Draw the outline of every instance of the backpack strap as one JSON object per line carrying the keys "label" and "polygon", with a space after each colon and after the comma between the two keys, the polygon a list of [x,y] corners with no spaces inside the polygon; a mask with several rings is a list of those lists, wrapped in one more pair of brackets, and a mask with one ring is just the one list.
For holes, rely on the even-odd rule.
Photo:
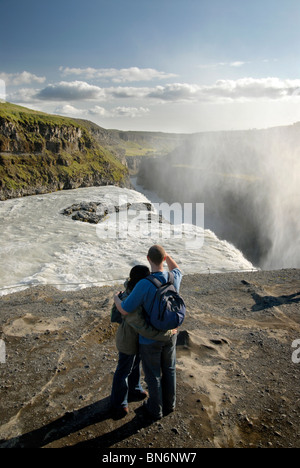
{"label": "backpack strap", "polygon": [[160,281],[155,277],[151,275],[145,278],[148,280],[158,289],[162,286],[162,282]]}
{"label": "backpack strap", "polygon": [[170,284],[174,284],[174,274],[171,272],[168,273],[168,278],[167,283],[162,283],[159,279],[154,276],[151,275],[145,278],[148,280],[153,284],[154,284],[157,289],[158,289],[162,286],[166,284]]}
{"label": "backpack strap", "polygon": [[[157,290],[162,286],[162,282],[160,281],[155,277],[151,275],[150,275],[145,278],[145,279],[149,281],[155,286]],[[149,325],[150,323],[150,315],[149,315],[154,305],[154,304],[156,297],[157,292],[156,292],[153,298],[153,301],[150,309],[149,312],[145,310],[146,314],[146,321]]]}
{"label": "backpack strap", "polygon": [[173,285],[174,283],[174,276],[173,272],[169,272],[168,277],[168,282]]}

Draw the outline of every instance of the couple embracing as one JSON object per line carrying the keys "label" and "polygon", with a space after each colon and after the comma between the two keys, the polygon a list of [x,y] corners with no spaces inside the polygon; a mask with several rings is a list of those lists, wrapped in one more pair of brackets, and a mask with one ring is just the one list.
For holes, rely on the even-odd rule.
{"label": "couple embracing", "polygon": [[[155,245],[150,248],[147,257],[151,270],[146,266],[138,265],[131,270],[129,280],[125,283],[126,291],[115,295],[112,313],[112,320],[120,323],[117,333],[116,342],[119,353],[119,362],[114,376],[111,397],[111,406],[113,411],[123,418],[128,412],[128,401],[148,399],[141,408],[144,418],[152,420],[157,420],[174,411],[176,403],[176,353],[177,327],[170,329],[166,325],[161,327],[154,326],[150,316],[159,289],[167,288],[168,284],[173,283],[173,290],[179,292],[182,274],[176,262],[165,251],[161,246]],[[145,378],[148,387],[149,395],[142,387],[140,381],[140,360],[142,362]],[[169,272],[164,270],[164,262],[166,262]]]}

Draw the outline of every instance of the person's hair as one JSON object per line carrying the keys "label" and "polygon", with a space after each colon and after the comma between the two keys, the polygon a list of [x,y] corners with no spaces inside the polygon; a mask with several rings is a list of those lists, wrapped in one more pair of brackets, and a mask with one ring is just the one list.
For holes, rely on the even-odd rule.
{"label": "person's hair", "polygon": [[132,268],[130,272],[130,276],[127,287],[132,291],[137,283],[141,280],[145,278],[150,275],[150,271],[148,267],[143,265],[136,265],[136,266]]}
{"label": "person's hair", "polygon": [[158,245],[154,245],[149,249],[148,254],[149,259],[157,266],[162,264],[166,256],[166,252],[165,252],[164,248]]}

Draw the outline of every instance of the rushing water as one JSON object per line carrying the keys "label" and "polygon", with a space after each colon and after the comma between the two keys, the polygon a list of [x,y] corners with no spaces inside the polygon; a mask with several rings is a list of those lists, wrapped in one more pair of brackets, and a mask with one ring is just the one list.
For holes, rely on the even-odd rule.
{"label": "rushing water", "polygon": [[[76,203],[85,201],[117,206],[127,203],[150,202],[145,195],[137,191],[112,186],[84,188],[14,199],[0,202],[0,251],[1,255],[0,274],[0,295],[6,294],[39,284],[51,284],[62,290],[73,290],[95,285],[102,285],[123,282],[133,265],[140,263],[147,264],[146,256],[149,248],[153,243],[161,243],[178,263],[184,274],[247,270],[255,268],[244,258],[241,252],[227,242],[219,240],[213,232],[191,225],[185,226],[181,236],[160,237],[162,230],[168,229],[169,223],[158,224],[149,233],[145,216],[140,222],[137,229],[130,229],[127,235],[105,237],[109,224],[115,215],[111,214],[97,225],[75,221],[70,217],[62,215],[62,210]],[[202,239],[198,245],[188,241],[192,238]]]}

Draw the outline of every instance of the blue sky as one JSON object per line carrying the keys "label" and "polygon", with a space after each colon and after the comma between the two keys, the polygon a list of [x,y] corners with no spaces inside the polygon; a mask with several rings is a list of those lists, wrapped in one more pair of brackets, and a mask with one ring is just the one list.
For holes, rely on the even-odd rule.
{"label": "blue sky", "polygon": [[0,34],[0,93],[7,101],[48,112],[89,119],[104,127],[128,130],[149,130],[192,133],[200,131],[260,128],[290,124],[300,120],[300,0],[165,0],[51,0],[0,0],[1,23]]}

